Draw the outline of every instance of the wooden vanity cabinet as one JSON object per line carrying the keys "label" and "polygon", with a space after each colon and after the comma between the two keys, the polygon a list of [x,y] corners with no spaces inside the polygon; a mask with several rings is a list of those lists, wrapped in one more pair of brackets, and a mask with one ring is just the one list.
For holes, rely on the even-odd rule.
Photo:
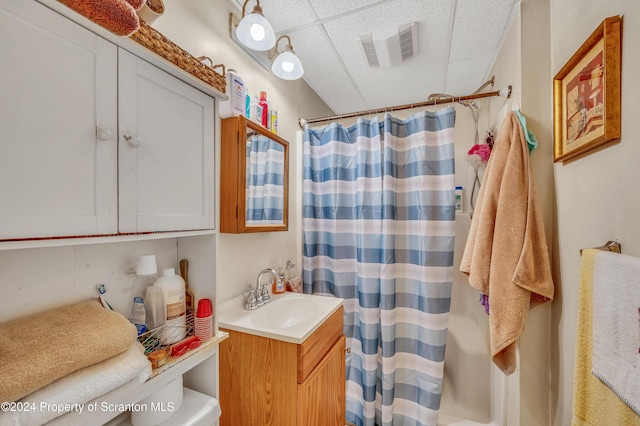
{"label": "wooden vanity cabinet", "polygon": [[308,338],[301,345],[230,330],[223,330],[229,333],[229,338],[220,344],[220,393],[219,397],[222,410],[221,426],[259,425],[304,426],[329,426],[345,424],[345,339],[343,332],[343,307],[339,308]]}

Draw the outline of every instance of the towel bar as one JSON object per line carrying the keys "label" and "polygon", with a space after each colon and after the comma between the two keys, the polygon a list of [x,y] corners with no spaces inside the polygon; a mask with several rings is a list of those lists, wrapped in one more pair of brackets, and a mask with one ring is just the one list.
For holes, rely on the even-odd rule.
{"label": "towel bar", "polygon": [[[615,241],[607,241],[604,245],[597,247],[592,247],[595,249],[604,251],[608,251],[618,253],[622,253],[621,248],[621,244]],[[584,249],[580,249],[581,256]]]}

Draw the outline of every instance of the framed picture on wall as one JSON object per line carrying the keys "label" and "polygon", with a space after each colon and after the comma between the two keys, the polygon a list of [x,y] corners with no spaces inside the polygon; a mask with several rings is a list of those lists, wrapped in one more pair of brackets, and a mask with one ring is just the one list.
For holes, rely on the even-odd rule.
{"label": "framed picture on wall", "polygon": [[569,160],[586,153],[596,148],[620,138],[621,130],[621,16],[614,16],[605,19],[574,54],[554,78],[554,162]]}

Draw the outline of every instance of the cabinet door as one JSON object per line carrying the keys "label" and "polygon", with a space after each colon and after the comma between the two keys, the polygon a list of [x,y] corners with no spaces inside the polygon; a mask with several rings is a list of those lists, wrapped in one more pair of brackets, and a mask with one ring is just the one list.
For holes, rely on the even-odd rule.
{"label": "cabinet door", "polygon": [[213,196],[214,102],[211,97],[120,48],[119,53],[119,111],[119,229],[120,233],[208,229],[213,228]]}
{"label": "cabinet door", "polygon": [[297,425],[312,426],[341,426],[345,424],[345,394],[346,390],[345,375],[345,336],[341,335],[340,337],[314,370],[303,383],[298,385],[298,402]]}
{"label": "cabinet door", "polygon": [[[117,233],[117,168],[116,121],[117,47],[35,1],[3,0],[0,6],[0,126],[0,239],[106,234]],[[100,125],[105,131],[96,133]]]}

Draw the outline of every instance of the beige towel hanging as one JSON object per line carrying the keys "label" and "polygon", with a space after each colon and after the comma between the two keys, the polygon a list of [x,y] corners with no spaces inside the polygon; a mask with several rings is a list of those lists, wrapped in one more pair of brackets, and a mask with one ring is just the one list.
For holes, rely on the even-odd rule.
{"label": "beige towel hanging", "polygon": [[530,157],[522,127],[515,113],[511,112],[503,122],[486,169],[459,271],[469,275],[470,285],[490,297],[490,343],[493,361],[507,376],[515,371],[516,363],[515,343],[522,332],[530,306],[551,300],[554,292],[547,247],[539,202],[530,164]]}

